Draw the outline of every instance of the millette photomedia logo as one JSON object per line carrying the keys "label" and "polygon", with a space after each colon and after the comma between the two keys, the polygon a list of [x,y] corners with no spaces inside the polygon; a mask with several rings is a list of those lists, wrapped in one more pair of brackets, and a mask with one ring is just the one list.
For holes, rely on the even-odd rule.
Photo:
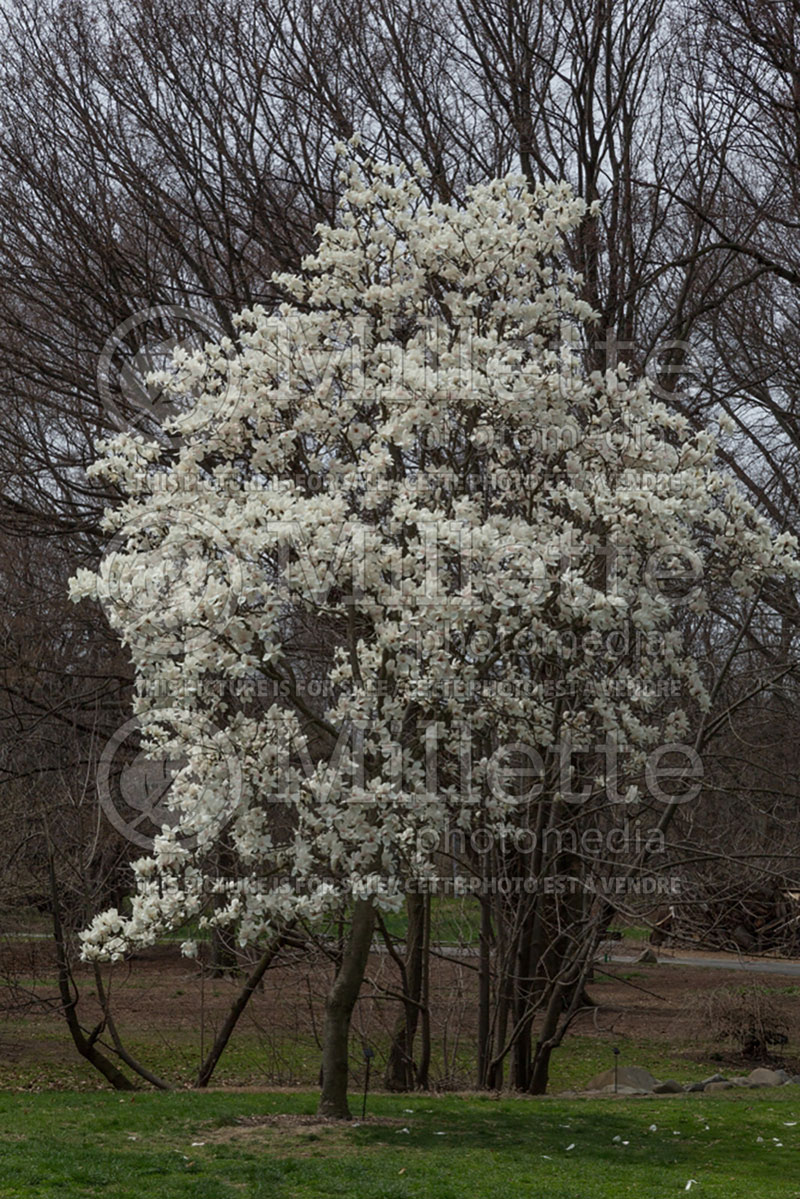
{"label": "millette photomedia logo", "polygon": [[[97,791],[101,810],[112,826],[129,842],[152,853],[155,838],[166,829],[174,830],[181,845],[192,849],[218,837],[235,816],[241,803],[242,779],[240,762],[234,747],[224,732],[194,712],[171,713],[163,722],[166,738],[163,752],[151,744],[144,744],[140,720],[132,718],[119,728],[105,745],[97,766]],[[168,738],[170,726],[192,728],[191,744],[183,744],[181,753],[173,749]]]}

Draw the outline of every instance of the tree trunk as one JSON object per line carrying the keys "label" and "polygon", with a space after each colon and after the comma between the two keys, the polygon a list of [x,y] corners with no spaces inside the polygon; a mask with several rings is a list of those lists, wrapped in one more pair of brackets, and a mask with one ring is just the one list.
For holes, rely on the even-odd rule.
{"label": "tree trunk", "polygon": [[549,1064],[553,1046],[541,1043],[537,1044],[532,1066],[529,1092],[535,1095],[546,1094],[549,1078]]}
{"label": "tree trunk", "polygon": [[425,908],[426,896],[412,891],[407,897],[407,914],[408,922],[403,983],[404,1004],[394,1028],[384,1079],[384,1084],[388,1090],[397,1092],[413,1089],[415,1081],[413,1053],[414,1041],[419,1020],[423,973]]}
{"label": "tree trunk", "polygon": [[481,909],[481,918],[479,948],[479,1002],[478,1025],[478,1086],[482,1088],[487,1087],[489,1066],[491,1059],[491,1032],[490,1015],[491,993],[491,935],[492,931],[490,901],[489,896],[483,893],[480,897]]}
{"label": "tree trunk", "polygon": [[344,1119],[351,1119],[347,1096],[349,1031],[352,1013],[363,979],[370,951],[374,921],[374,910],[371,900],[358,900],[355,905],[349,934],[339,969],[326,1001],[323,1035],[322,1074],[322,1088],[318,1110],[319,1115]]}
{"label": "tree trunk", "polygon": [[416,1089],[427,1090],[429,1085],[429,1074],[431,1055],[430,994],[431,927],[431,900],[429,894],[423,898],[422,917],[423,926],[422,947],[422,966],[420,996],[421,1008],[421,1038],[420,1059],[415,1079]]}
{"label": "tree trunk", "polygon": [[495,1000],[495,1009],[492,1020],[495,1029],[493,1039],[493,1056],[486,1068],[485,1086],[491,1090],[501,1090],[503,1086],[505,1066],[505,1056],[504,1049],[508,1033],[509,1017],[513,1014],[515,975],[513,964],[516,950],[513,932],[509,927],[502,901],[499,896],[495,903],[496,922],[495,937],[495,970],[497,977],[497,992]]}
{"label": "tree trunk", "polygon": [[511,1086],[518,1090],[526,1090],[530,1084],[530,1073],[532,1038],[532,1027],[535,1005],[533,996],[541,951],[541,917],[538,903],[532,905],[520,921],[517,933],[517,949],[514,972],[514,1017],[517,1033],[511,1056]]}
{"label": "tree trunk", "polygon": [[553,987],[536,1046],[530,1073],[529,1092],[533,1094],[545,1094],[549,1079],[549,1064],[552,1051],[557,1043],[558,1020],[563,1006],[563,985],[557,981]]}

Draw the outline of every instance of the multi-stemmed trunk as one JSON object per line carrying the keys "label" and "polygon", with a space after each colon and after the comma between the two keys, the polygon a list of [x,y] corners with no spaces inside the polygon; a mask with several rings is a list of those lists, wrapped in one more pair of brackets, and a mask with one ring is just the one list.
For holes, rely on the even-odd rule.
{"label": "multi-stemmed trunk", "polygon": [[349,1067],[349,1033],[352,1014],[364,976],[370,951],[375,915],[371,900],[359,900],[355,902],[350,929],[336,976],[326,1001],[323,1034],[322,1067],[322,1086],[318,1112],[322,1116],[351,1119],[347,1096]]}
{"label": "multi-stemmed trunk", "polygon": [[414,1045],[421,1012],[427,1011],[426,973],[429,962],[428,930],[430,917],[430,896],[411,891],[407,897],[407,930],[404,962],[397,958],[403,974],[403,1008],[394,1027],[384,1078],[386,1089],[393,1091],[406,1091],[418,1086],[424,1088],[427,1084],[426,1060],[429,1056],[429,1044],[423,1044],[419,1071],[414,1060]]}

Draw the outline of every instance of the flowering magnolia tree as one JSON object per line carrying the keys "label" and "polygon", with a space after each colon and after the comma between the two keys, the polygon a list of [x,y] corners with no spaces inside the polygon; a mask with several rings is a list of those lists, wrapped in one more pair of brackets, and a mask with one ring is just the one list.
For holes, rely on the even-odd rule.
{"label": "flowering magnolia tree", "polygon": [[[268,937],[293,921],[351,904],[350,934],[326,1008],[322,1111],[346,1115],[348,1026],[368,958],[375,910],[398,908],[407,890],[437,876],[444,831],[480,832],[500,845],[519,826],[542,828],[607,800],[612,743],[615,802],[632,801],[653,747],[687,740],[693,717],[710,699],[684,638],[687,614],[702,613],[715,580],[750,598],[768,576],[796,571],[795,544],[772,531],[713,463],[714,443],[654,399],[647,381],[631,380],[625,367],[587,375],[582,366],[582,328],[593,318],[564,262],[563,237],[583,221],[586,206],[563,185],[531,189],[517,176],[474,187],[461,204],[425,200],[421,174],[372,163],[360,167],[343,154],[343,195],[336,227],[319,227],[319,247],[298,275],[275,278],[288,300],[271,311],[258,306],[236,317],[239,340],[181,358],[165,379],[177,411],[161,438],[121,435],[104,445],[94,471],[119,485],[125,501],[105,517],[113,541],[96,574],[83,571],[72,583],[72,598],[98,598],[134,658],[137,684],[135,709],[147,747],[178,762],[169,800],[176,820],[135,865],[130,913],[104,912],[82,936],[86,959],[114,959],[188,920],[235,930],[242,945]],[[631,634],[646,638],[647,653],[630,651]],[[657,683],[677,680],[669,702]]]}

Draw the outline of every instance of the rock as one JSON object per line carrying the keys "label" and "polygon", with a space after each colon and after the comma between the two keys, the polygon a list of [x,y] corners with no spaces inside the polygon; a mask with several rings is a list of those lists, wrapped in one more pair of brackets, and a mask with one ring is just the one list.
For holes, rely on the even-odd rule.
{"label": "rock", "polygon": [[680,1083],[675,1080],[670,1079],[656,1084],[653,1088],[654,1094],[674,1094],[683,1093],[684,1088]]}
{"label": "rock", "polygon": [[728,1081],[725,1076],[719,1073],[715,1073],[715,1074],[704,1080],[703,1081],[703,1085],[706,1086],[713,1083]]}
{"label": "rock", "polygon": [[707,1092],[713,1092],[735,1088],[735,1084],[731,1081],[724,1081],[712,1082],[707,1084],[703,1089]]}
{"label": "rock", "polygon": [[646,948],[635,960],[634,958],[635,964],[658,964],[658,958],[651,948]]}
{"label": "rock", "polygon": [[760,1067],[753,1070],[748,1077],[749,1084],[753,1086],[781,1086],[784,1080],[781,1076],[782,1072],[763,1067]]}
{"label": "rock", "polygon": [[742,1076],[737,1076],[731,1080],[735,1086],[744,1087],[753,1085],[750,1081],[748,1077]]}
{"label": "rock", "polygon": [[691,1093],[698,1092],[704,1092],[706,1084],[702,1082],[694,1082],[687,1087],[687,1091]]}
{"label": "rock", "polygon": [[[619,1088],[626,1087],[631,1087],[640,1092],[653,1093],[655,1085],[658,1081],[647,1069],[635,1066],[619,1066],[617,1080]],[[615,1080],[613,1067],[596,1076],[587,1083],[585,1089],[600,1091],[610,1086],[613,1090]]]}
{"label": "rock", "polygon": [[799,1075],[795,1075],[790,1078],[790,1082],[794,1084],[800,1085],[800,1073]]}
{"label": "rock", "polygon": [[791,1081],[791,1077],[785,1069],[779,1068],[776,1072],[781,1080],[782,1084],[785,1084]]}
{"label": "rock", "polygon": [[616,1093],[612,1084],[601,1089],[597,1094],[607,1095],[611,1095],[615,1094],[627,1096],[641,1096],[653,1093],[650,1091],[644,1091],[638,1088],[631,1086],[619,1084]]}

